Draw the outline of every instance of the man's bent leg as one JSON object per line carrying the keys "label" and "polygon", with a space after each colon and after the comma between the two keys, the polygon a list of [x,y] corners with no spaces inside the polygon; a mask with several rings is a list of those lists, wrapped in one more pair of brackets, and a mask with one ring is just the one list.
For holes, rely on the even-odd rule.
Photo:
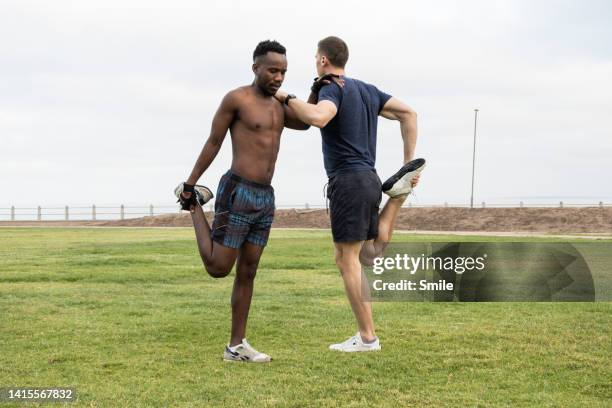
{"label": "man's bent leg", "polygon": [[211,235],[211,229],[202,208],[197,204],[191,213],[193,223],[200,255],[206,270],[211,277],[220,278],[227,276],[231,271],[238,255],[238,250],[220,245],[212,240]]}
{"label": "man's bent leg", "polygon": [[230,346],[239,345],[246,336],[246,327],[254,286],[254,280],[256,275],[257,269],[264,247],[245,242],[239,251],[236,275],[231,299],[232,311],[232,321]]}
{"label": "man's bent leg", "polygon": [[391,240],[397,216],[401,207],[407,196],[403,196],[395,198],[389,198],[379,216],[378,233],[377,239],[365,241],[359,255],[359,259],[364,264],[369,265],[373,265],[373,259],[382,255],[387,245]]}
{"label": "man's bent leg", "polygon": [[356,318],[360,334],[364,342],[369,342],[374,341],[376,337],[372,315],[371,303],[362,300],[362,272],[359,257],[363,242],[335,242],[335,255],[336,263],[341,273],[344,283],[347,296],[354,314]]}
{"label": "man's bent leg", "polygon": [[399,211],[407,196],[401,196],[403,197],[389,198],[382,211],[379,217],[378,236],[374,241],[374,246],[376,250],[382,252],[383,246],[390,242],[391,240],[396,220]]}

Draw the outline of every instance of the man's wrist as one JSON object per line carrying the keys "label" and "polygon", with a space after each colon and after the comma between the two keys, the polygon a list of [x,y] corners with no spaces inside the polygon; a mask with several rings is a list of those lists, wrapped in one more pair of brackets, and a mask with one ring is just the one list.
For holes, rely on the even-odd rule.
{"label": "man's wrist", "polygon": [[286,98],[288,95],[289,94],[281,90],[280,90],[278,91],[277,91],[275,95],[274,95],[276,99],[277,99],[282,103],[284,103]]}
{"label": "man's wrist", "polygon": [[283,102],[287,107],[288,105],[290,100],[295,99],[296,99],[296,96],[292,94],[287,94]]}

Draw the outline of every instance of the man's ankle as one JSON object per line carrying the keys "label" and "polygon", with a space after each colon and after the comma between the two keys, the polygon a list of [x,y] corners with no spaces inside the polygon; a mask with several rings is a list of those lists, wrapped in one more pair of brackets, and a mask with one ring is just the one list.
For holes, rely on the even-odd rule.
{"label": "man's ankle", "polygon": [[229,347],[233,347],[232,348],[238,345],[242,344],[242,339],[238,340],[230,340],[229,345]]}
{"label": "man's ankle", "polygon": [[362,333],[360,333],[361,338],[364,344],[369,344],[374,342],[377,340],[377,336],[373,333],[368,333],[367,335]]}
{"label": "man's ankle", "polygon": [[403,194],[393,197],[389,197],[389,200],[393,200],[395,202],[399,202],[403,203],[407,198],[409,194]]}

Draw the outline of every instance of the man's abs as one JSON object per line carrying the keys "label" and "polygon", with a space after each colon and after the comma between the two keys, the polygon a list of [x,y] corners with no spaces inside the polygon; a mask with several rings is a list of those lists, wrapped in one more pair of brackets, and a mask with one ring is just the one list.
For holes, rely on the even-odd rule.
{"label": "man's abs", "polygon": [[280,137],[284,124],[284,112],[281,105],[275,100],[263,100],[253,97],[248,97],[245,102],[231,128],[231,133],[233,152],[232,170],[244,178],[263,184],[269,184],[272,179],[280,144]]}

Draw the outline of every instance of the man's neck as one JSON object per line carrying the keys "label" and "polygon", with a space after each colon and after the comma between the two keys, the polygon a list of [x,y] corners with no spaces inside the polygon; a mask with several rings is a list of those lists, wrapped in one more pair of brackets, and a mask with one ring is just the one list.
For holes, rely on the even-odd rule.
{"label": "man's neck", "polygon": [[272,97],[274,96],[268,93],[268,92],[257,85],[254,81],[251,85],[256,95],[261,97],[268,98]]}
{"label": "man's neck", "polygon": [[324,75],[327,74],[333,74],[341,76],[345,76],[345,71],[343,68],[331,67],[324,71]]}

